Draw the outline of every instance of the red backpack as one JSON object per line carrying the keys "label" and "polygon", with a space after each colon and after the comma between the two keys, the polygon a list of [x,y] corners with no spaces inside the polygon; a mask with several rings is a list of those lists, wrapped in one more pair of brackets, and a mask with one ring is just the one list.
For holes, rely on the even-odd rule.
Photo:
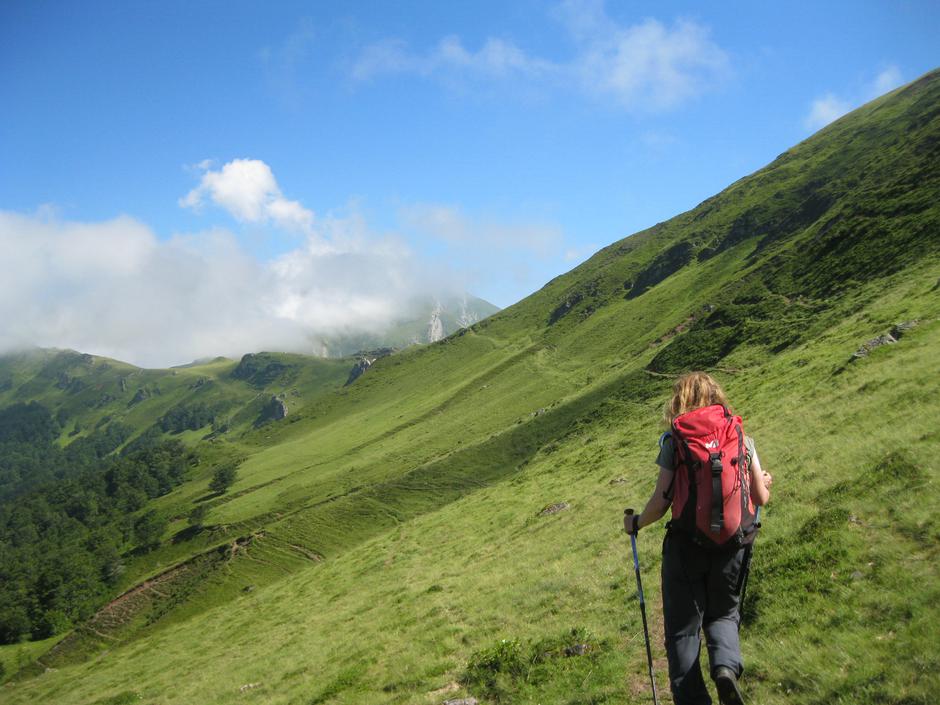
{"label": "red backpack", "polygon": [[677,416],[672,426],[675,461],[674,492],[672,506],[673,521],[699,544],[712,548],[744,544],[753,538],[755,526],[755,509],[750,497],[748,458],[741,418],[733,415],[723,405],[711,405]]}

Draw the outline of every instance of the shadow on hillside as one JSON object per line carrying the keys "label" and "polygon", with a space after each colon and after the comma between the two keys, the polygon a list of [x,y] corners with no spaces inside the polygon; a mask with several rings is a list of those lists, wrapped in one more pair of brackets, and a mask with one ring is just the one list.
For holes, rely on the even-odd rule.
{"label": "shadow on hillside", "polygon": [[195,499],[194,503],[198,504],[206,502],[221,497],[225,492],[211,492]]}
{"label": "shadow on hillside", "polygon": [[176,532],[171,539],[171,543],[175,545],[190,540],[194,538],[203,531],[213,528],[207,524],[202,526],[189,526]]}

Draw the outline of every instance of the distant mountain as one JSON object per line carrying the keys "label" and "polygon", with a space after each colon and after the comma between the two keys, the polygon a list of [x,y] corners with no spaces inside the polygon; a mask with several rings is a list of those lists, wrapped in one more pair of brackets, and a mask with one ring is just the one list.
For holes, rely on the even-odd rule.
{"label": "distant mountain", "polygon": [[385,330],[374,333],[359,333],[318,338],[313,344],[312,353],[326,357],[345,357],[359,352],[385,348],[402,349],[412,345],[436,342],[461,329],[466,328],[498,312],[499,308],[484,300],[470,295],[440,299],[431,298],[415,304],[413,314],[406,319],[392,322]]}

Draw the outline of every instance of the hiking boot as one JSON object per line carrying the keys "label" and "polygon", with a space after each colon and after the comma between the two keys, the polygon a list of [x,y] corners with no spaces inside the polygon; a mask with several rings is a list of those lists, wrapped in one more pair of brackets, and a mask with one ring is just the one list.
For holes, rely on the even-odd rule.
{"label": "hiking boot", "polygon": [[743,697],[738,686],[736,677],[733,671],[727,667],[721,666],[716,669],[714,678],[721,705],[744,705]]}

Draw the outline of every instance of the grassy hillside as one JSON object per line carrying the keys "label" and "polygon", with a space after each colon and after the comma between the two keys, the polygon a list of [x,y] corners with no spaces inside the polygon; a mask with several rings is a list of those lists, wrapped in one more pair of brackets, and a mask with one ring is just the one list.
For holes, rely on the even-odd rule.
{"label": "grassy hillside", "polygon": [[[217,444],[238,453],[240,479],[228,494],[211,501],[207,530],[176,542],[186,512],[207,493],[204,474],[155,501],[156,509],[176,518],[160,548],[135,567],[134,576],[154,578],[48,651],[18,656],[18,645],[0,650],[7,663],[39,656],[0,692],[3,702],[147,703],[433,703],[464,694],[499,702],[648,703],[643,642],[625,538],[619,528],[623,506],[640,506],[652,490],[659,414],[676,371],[709,368],[725,383],[777,484],[755,555],[743,636],[747,695],[761,703],[930,703],[939,689],[940,609],[938,497],[940,294],[940,73],[935,72],[841,119],[691,211],[612,245],[526,300],[437,344],[385,356],[352,385],[323,392],[279,422],[254,429],[250,413],[232,412],[239,429]],[[648,529],[639,536],[662,691],[666,688],[657,577],[660,530]],[[858,348],[900,324],[896,341],[855,359]]]}

